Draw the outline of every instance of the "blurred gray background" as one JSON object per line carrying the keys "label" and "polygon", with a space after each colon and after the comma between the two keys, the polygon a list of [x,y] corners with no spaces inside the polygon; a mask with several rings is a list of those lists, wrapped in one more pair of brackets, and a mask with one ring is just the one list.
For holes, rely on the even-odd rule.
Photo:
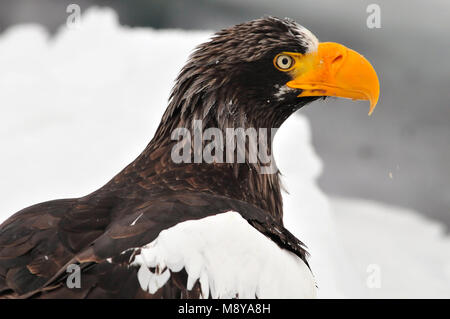
{"label": "blurred gray background", "polygon": [[[427,216],[450,225],[450,2],[446,0],[415,1],[409,0],[288,0],[284,1],[254,0],[97,0],[0,0],[0,31],[18,23],[40,23],[54,33],[67,20],[66,8],[71,2],[79,5],[83,11],[94,5],[112,7],[117,11],[122,24],[132,26],[147,26],[157,28],[208,29],[215,30],[265,15],[288,16],[310,29],[322,41],[340,42],[366,55],[377,70],[381,81],[381,98],[373,116],[367,117],[368,103],[350,103],[340,100],[314,103],[302,111],[311,121],[315,148],[324,162],[324,172],[318,183],[327,194],[370,199],[414,209]],[[381,6],[381,29],[370,29],[365,25],[368,14],[365,9],[371,2]]]}

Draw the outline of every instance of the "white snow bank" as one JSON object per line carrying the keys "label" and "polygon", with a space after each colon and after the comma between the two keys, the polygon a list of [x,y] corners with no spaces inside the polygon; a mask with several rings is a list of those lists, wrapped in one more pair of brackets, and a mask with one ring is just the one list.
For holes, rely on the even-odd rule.
{"label": "white snow bank", "polygon": [[[353,297],[363,296],[373,298],[450,298],[450,237],[445,235],[443,225],[426,219],[417,213],[405,209],[368,201],[351,199],[332,198],[330,202],[336,217],[337,234],[350,261],[351,270],[358,283],[359,291],[350,291],[347,287],[343,287],[344,292]],[[378,284],[372,279],[379,273]]]}
{"label": "white snow bank", "polygon": [[[63,29],[52,39],[40,26],[17,26],[0,35],[0,146],[2,150],[0,160],[0,222],[22,208],[41,201],[85,195],[106,182],[139,154],[151,138],[166,106],[173,80],[194,47],[208,38],[211,32],[156,31],[149,29],[132,29],[119,26],[113,11],[95,9],[84,13],[82,26],[78,29]],[[421,218],[415,213],[406,213],[373,203],[338,200],[329,201],[317,186],[316,180],[321,171],[321,164],[311,145],[309,124],[304,117],[296,116],[290,118],[276,136],[275,154],[290,195],[285,196],[285,226],[310,247],[312,268],[319,285],[319,297],[403,297],[450,296],[448,252],[450,247],[448,238],[444,237],[437,225]],[[378,264],[381,275],[381,288],[367,288],[367,267]]]}

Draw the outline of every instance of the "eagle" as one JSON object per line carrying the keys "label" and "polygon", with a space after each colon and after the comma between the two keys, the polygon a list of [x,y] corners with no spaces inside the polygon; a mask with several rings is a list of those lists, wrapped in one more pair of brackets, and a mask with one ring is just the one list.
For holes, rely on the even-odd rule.
{"label": "eagle", "polygon": [[[138,157],[101,188],[83,197],[48,201],[21,210],[0,225],[0,298],[315,298],[317,289],[313,273],[309,267],[307,247],[284,227],[281,176],[270,156],[253,156],[261,149],[271,156],[273,138],[270,133],[280,127],[288,117],[307,104],[330,96],[369,101],[372,114],[379,97],[379,81],[371,64],[360,54],[340,44],[328,42],[320,43],[310,31],[289,18],[263,17],[219,31],[195,49],[177,77],[164,114],[152,140]],[[214,145],[208,149],[209,140],[195,137],[196,131],[205,132],[212,129],[214,133]],[[254,146],[247,132],[265,132]],[[239,133],[229,138],[229,129],[244,133],[242,144],[238,143]],[[175,136],[183,128],[188,135]]]}

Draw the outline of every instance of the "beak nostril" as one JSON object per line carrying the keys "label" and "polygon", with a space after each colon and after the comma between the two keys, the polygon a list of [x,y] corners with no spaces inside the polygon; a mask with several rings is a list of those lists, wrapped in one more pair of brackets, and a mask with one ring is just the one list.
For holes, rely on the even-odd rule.
{"label": "beak nostril", "polygon": [[338,63],[339,62],[343,59],[343,55],[341,54],[338,55],[333,59],[332,64]]}

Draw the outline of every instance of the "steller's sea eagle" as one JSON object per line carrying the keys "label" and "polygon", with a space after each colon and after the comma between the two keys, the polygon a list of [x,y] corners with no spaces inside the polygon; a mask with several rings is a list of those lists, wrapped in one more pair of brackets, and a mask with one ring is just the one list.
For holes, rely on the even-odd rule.
{"label": "steller's sea eagle", "polygon": [[[241,145],[228,144],[215,135],[213,160],[198,160],[197,138],[174,138],[174,132],[183,127],[191,133],[198,129],[204,132],[212,127],[225,135],[229,129],[249,129],[278,128],[292,114],[303,106],[317,99],[330,96],[370,101],[370,115],[379,97],[379,79],[370,63],[358,53],[337,43],[320,43],[312,33],[292,20],[266,17],[221,30],[194,51],[178,76],[166,110],[153,139],[137,158],[103,187],[81,198],[55,200],[28,207],[13,215],[0,226],[0,298],[303,298],[315,297],[316,291],[315,281],[308,265],[305,245],[284,228],[279,170],[264,172],[267,163],[259,155],[249,160],[256,151],[248,139]],[[173,159],[187,150],[194,152],[182,161]],[[220,154],[231,154],[231,159],[238,159],[240,154],[244,160],[221,160]],[[267,138],[263,144],[271,155],[272,139]],[[206,147],[206,140],[200,140],[200,145]]]}

